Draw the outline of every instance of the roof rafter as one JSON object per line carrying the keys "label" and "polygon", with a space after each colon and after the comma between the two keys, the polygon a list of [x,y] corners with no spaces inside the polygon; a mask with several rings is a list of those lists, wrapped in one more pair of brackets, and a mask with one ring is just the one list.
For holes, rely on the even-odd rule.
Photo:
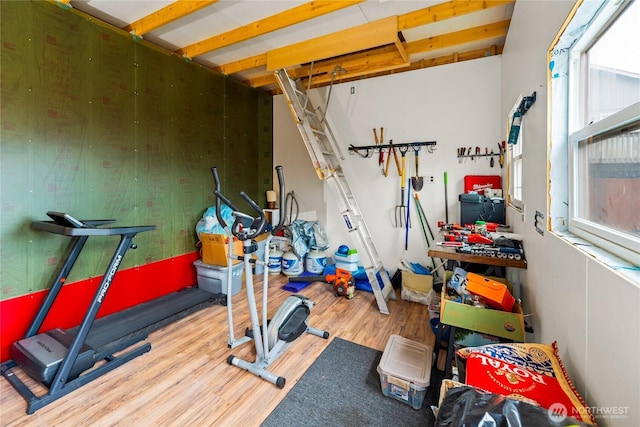
{"label": "roof rafter", "polygon": [[467,0],[454,0],[449,2],[438,4],[430,7],[400,15],[398,19],[398,27],[400,31],[434,23],[461,16],[467,14],[477,12],[499,6],[515,3],[516,0],[493,0],[489,1]]}
{"label": "roof rafter", "polygon": [[214,36],[177,50],[176,53],[185,57],[192,58],[214,50],[240,42],[314,18],[363,2],[365,0],[351,0],[329,1],[313,1],[254,22],[225,33]]}
{"label": "roof rafter", "polygon": [[151,31],[197,11],[220,0],[178,0],[124,27],[123,30],[131,33],[136,36],[141,36]]}
{"label": "roof rafter", "polygon": [[398,38],[397,17],[393,16],[351,28],[276,49],[267,52],[267,70],[273,70],[324,59],[367,49],[395,43]]}
{"label": "roof rafter", "polygon": [[[408,71],[475,59],[502,54],[503,45],[492,45],[486,47],[469,51],[455,53],[433,58],[420,60],[413,62],[409,65],[394,69],[380,70],[373,73],[367,74],[367,78],[391,74],[397,71],[403,72]],[[276,94],[280,93],[274,77],[265,75],[257,78],[247,80],[246,83],[254,87],[274,87],[269,93]],[[331,68],[322,75],[314,74],[310,87],[314,88],[324,86],[331,81]],[[308,72],[309,67],[302,67],[288,70],[294,78],[300,78],[305,86],[307,86],[309,77]],[[342,83],[361,79],[361,76],[341,75],[335,75],[334,81]],[[329,65],[321,67],[326,70]],[[314,70],[318,68],[317,63]]]}
{"label": "roof rafter", "polygon": [[488,38],[495,37],[506,36],[507,31],[511,20],[505,20],[498,22],[480,26],[454,32],[406,43],[405,46],[407,53],[412,54],[430,51]]}
{"label": "roof rafter", "polygon": [[[410,66],[401,56],[395,44],[329,59],[313,64],[313,70],[314,76],[329,73],[337,64],[347,70],[346,74],[341,75],[340,79],[351,78]],[[506,35],[510,20],[475,27],[467,30],[458,31],[403,44],[407,54],[414,54],[427,52],[453,46],[475,42],[485,39]],[[275,76],[269,72],[261,76],[250,79],[248,83],[255,87],[267,86],[276,83]],[[295,78],[307,76],[311,70],[311,66],[304,66],[289,70]]]}
{"label": "roof rafter", "polygon": [[[515,3],[515,0],[498,0],[488,1],[466,0],[455,0],[440,4],[398,16],[398,30],[408,29],[456,17],[507,4]],[[267,54],[263,54],[220,65],[213,69],[228,75],[267,65]],[[281,49],[292,48],[292,45],[280,48]],[[414,49],[419,50],[421,46],[415,46]],[[406,54],[407,58],[411,52],[407,50]],[[446,40],[440,40],[440,43],[446,43]],[[396,41],[396,45],[399,46],[399,41]]]}

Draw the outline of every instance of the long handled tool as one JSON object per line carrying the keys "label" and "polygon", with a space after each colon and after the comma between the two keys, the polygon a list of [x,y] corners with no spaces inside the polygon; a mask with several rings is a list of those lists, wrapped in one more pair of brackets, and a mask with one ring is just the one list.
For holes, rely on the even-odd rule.
{"label": "long handled tool", "polygon": [[409,231],[410,225],[410,205],[411,193],[411,189],[410,186],[407,195],[407,207],[406,212],[405,233],[405,250],[408,250]]}
{"label": "long handled tool", "polygon": [[[430,244],[425,228],[425,223],[431,237],[431,241],[435,243],[435,237],[433,232],[430,226],[427,218],[418,195],[418,194],[414,192],[415,204],[421,223],[423,229],[423,233],[428,246],[429,248]],[[431,257],[432,263],[435,271],[436,265],[435,261],[433,257]]]}
{"label": "long handled tool", "polygon": [[[376,146],[384,143],[384,138],[383,133],[384,131],[382,126],[380,129],[380,138],[378,138],[377,130],[374,128],[373,130],[375,142]],[[380,148],[379,153],[379,166],[381,170],[381,173],[385,175],[386,177],[384,162],[384,152],[382,148]]]}
{"label": "long handled tool", "polygon": [[400,199],[401,201],[400,205],[396,205],[396,212],[395,219],[396,221],[395,226],[400,228],[403,227],[403,220],[406,216],[407,211],[407,207],[405,204],[405,171],[406,173],[405,164],[406,153],[408,150],[408,146],[403,146],[399,148],[402,158],[401,163],[401,195]]}
{"label": "long handled tool", "polygon": [[415,177],[411,177],[411,184],[414,190],[416,191],[420,191],[423,187],[423,177],[419,176],[418,172],[419,164],[419,156],[420,146],[414,146],[413,148],[414,152],[415,164]]}
{"label": "long handled tool", "polygon": [[447,194],[448,180],[448,176],[446,170],[444,173],[444,190],[445,210],[445,223],[449,224],[448,209],[448,198]]}

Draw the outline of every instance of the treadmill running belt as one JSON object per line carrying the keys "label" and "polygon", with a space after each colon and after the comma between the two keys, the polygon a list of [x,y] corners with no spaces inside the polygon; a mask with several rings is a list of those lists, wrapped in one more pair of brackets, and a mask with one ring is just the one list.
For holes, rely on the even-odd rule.
{"label": "treadmill running belt", "polygon": [[[148,334],[207,306],[219,302],[220,295],[211,293],[198,288],[194,287],[169,294],[116,313],[97,319],[90,330],[85,343],[95,350],[99,360],[147,338]],[[75,335],[79,327],[74,327],[67,332]]]}

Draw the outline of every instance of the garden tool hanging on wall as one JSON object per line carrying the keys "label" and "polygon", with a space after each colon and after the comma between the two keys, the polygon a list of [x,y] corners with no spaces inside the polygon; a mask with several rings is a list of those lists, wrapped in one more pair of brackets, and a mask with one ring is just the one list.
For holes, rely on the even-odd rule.
{"label": "garden tool hanging on wall", "polygon": [[[384,144],[384,129],[382,126],[380,129],[380,138],[378,138],[378,136],[376,128],[373,129],[373,130],[375,141],[376,146]],[[385,170],[384,159],[384,151],[382,147],[380,147],[379,152],[379,166],[381,170],[381,173],[386,176]]]}
{"label": "garden tool hanging on wall", "polygon": [[414,152],[415,164],[415,176],[411,178],[411,184],[415,192],[416,191],[420,191],[423,187],[423,177],[418,176],[419,160],[419,156],[420,146],[414,146],[413,148]]}
{"label": "garden tool hanging on wall", "polygon": [[[408,146],[401,146],[399,149],[402,157],[401,164],[401,204],[396,206],[395,217],[395,227],[403,228],[405,219],[407,215],[407,206],[405,203],[405,193],[406,171],[406,165],[405,161],[406,159],[406,154],[408,150]],[[406,226],[411,226],[407,221]]]}

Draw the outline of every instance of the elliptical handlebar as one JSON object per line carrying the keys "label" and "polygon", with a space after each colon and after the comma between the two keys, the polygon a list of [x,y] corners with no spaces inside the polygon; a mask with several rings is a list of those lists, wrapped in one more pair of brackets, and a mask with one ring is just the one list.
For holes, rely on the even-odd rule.
{"label": "elliptical handlebar", "polygon": [[[246,220],[254,218],[241,212],[233,205],[231,201],[220,192],[221,187],[220,182],[216,167],[211,168],[216,187],[214,193],[216,197],[216,216],[220,225],[224,228],[228,227],[221,214],[221,200],[231,208],[236,216]],[[244,239],[252,239],[263,233],[267,224],[266,216],[264,212],[243,190],[240,195],[251,207],[258,215],[257,219],[258,223],[253,232],[244,236]],[[280,198],[279,209],[283,214],[285,211],[285,199],[283,196],[285,189],[284,176],[282,166],[276,166],[277,177],[279,182]],[[278,225],[271,231],[274,236],[283,228],[285,215],[281,214]],[[238,236],[238,232],[237,227],[233,226],[231,230],[233,235]]]}
{"label": "elliptical handlebar", "polygon": [[242,191],[240,195],[258,214],[259,222],[253,233],[247,235],[246,239],[252,239],[263,233],[266,226],[266,216],[264,212],[246,193]]}
{"label": "elliptical handlebar", "polygon": [[220,212],[221,210],[221,205],[220,200],[224,201],[232,210],[237,211],[238,209],[220,192],[221,188],[220,182],[216,167],[212,167],[211,169],[216,187],[214,191],[214,195],[216,196],[216,216],[220,224],[223,228],[227,228],[227,225],[222,216]]}

